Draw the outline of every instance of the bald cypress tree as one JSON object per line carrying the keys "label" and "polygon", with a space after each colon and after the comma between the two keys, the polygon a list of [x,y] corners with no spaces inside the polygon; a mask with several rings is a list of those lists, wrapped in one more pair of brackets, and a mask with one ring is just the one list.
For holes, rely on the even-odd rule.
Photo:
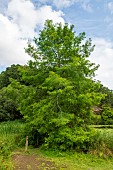
{"label": "bald cypress tree", "polygon": [[92,135],[91,131],[88,126],[91,117],[92,111],[92,106],[99,103],[102,97],[100,93],[95,92],[99,85],[99,84],[92,80],[98,67],[93,63],[89,62],[89,57],[95,46],[92,46],[91,39],[86,40],[85,32],[76,35],[73,25],[69,26],[68,24],[63,25],[59,23],[54,25],[52,21],[47,20],[42,31],[41,30],[37,39],[35,36],[34,41],[35,45],[29,44],[26,52],[33,58],[29,63],[29,67],[21,71],[23,79],[29,82],[29,86],[26,86],[23,90],[23,95],[21,99],[20,108],[21,112],[24,116],[28,125],[26,127],[29,134],[31,141],[35,144],[42,144],[47,147],[56,147],[65,150],[70,148],[83,149],[88,149],[88,144],[90,143],[90,139]]}

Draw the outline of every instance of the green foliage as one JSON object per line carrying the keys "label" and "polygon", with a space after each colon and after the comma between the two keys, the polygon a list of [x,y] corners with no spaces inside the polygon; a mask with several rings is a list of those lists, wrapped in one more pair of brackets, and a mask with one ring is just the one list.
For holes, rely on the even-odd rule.
{"label": "green foliage", "polygon": [[88,127],[92,114],[92,106],[99,103],[103,96],[95,90],[101,85],[91,79],[95,76],[95,71],[99,68],[95,64],[90,62],[88,58],[94,47],[91,43],[91,39],[85,41],[85,33],[78,34],[77,36],[73,30],[74,26],[70,26],[66,23],[63,27],[61,24],[53,24],[50,20],[46,21],[44,29],[40,33],[39,38],[34,38],[35,47],[30,44],[29,43],[26,52],[34,59],[29,62],[29,66],[20,69],[21,75],[23,81],[27,81],[27,86],[19,84],[17,85],[20,90],[21,88],[21,94],[19,97],[19,108],[25,119],[27,123],[26,128],[26,133],[30,136],[31,142],[35,145],[43,145],[47,147],[59,148],[63,150],[75,148],[78,150],[82,149],[87,151],[90,144],[90,140],[92,136],[92,133]]}
{"label": "green foliage", "polygon": [[104,94],[106,94],[106,96],[103,100],[102,98],[101,105],[101,106],[104,105],[106,105],[112,108],[113,108],[113,90],[108,89],[110,88],[105,87],[101,84],[99,89],[98,90]]}
{"label": "green foliage", "polygon": [[110,125],[108,124],[113,124],[113,115],[112,117],[113,109],[113,91],[106,87],[104,87],[98,80],[98,84],[100,84],[96,90],[98,92],[102,93],[104,96],[101,101],[99,105],[93,107],[94,114],[92,115],[92,119],[91,123],[94,124],[100,124],[100,125],[104,124],[108,125],[106,124]]}
{"label": "green foliage", "polygon": [[16,80],[20,81],[21,77],[19,73],[19,69],[18,71],[19,67],[23,67],[18,64],[16,65],[12,64],[14,65],[10,65],[12,66],[6,68],[6,70],[1,73],[0,76],[0,89],[4,88],[2,87],[7,87],[10,83],[10,78],[16,79]]}
{"label": "green foliage", "polygon": [[0,92],[0,121],[10,120],[14,120],[17,119],[22,118],[22,117],[19,110],[18,109],[18,104],[17,95],[19,98],[19,91],[18,93],[17,89],[14,88],[10,85],[8,85],[8,86],[1,89]]}
{"label": "green foliage", "polygon": [[25,66],[15,65],[11,65],[11,66],[6,68],[6,71],[3,71],[0,75],[0,121],[8,120],[12,120],[22,118],[22,117],[19,110],[18,109],[18,104],[19,104],[17,99],[19,96],[19,91],[15,89],[14,83],[12,83],[13,85],[12,87],[11,82],[15,81],[13,80],[20,82],[22,84],[26,83],[21,80],[21,77],[19,69],[20,68]]}
{"label": "green foliage", "polygon": [[103,104],[102,109],[103,109],[101,115],[103,125],[104,124],[113,124],[113,109],[108,106],[104,105]]}
{"label": "green foliage", "polygon": [[103,124],[102,119],[100,114],[92,114],[91,123],[91,124],[95,125],[99,125]]}

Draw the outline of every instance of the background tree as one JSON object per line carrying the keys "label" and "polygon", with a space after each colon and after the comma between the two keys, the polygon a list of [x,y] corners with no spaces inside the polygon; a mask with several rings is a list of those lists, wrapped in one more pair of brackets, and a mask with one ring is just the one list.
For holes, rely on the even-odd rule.
{"label": "background tree", "polygon": [[92,123],[95,124],[113,124],[113,90],[111,90],[107,87],[106,87],[99,82],[97,82],[101,84],[100,85],[98,89],[97,87],[97,92],[100,92],[106,96],[101,100],[101,101],[99,105],[95,107],[96,109],[96,110],[94,109],[93,119]]}
{"label": "background tree", "polygon": [[69,26],[68,24],[62,25],[58,23],[54,25],[52,21],[48,20],[45,25],[38,38],[34,38],[35,47],[30,44],[28,44],[26,51],[34,60],[29,61],[29,65],[27,68],[21,69],[21,75],[23,80],[27,81],[29,85],[22,88],[19,108],[25,119],[27,123],[26,128],[27,133],[28,133],[32,143],[36,145],[43,144],[47,147],[56,147],[64,150],[72,148],[81,149],[87,150],[89,146],[91,136],[92,136],[91,130],[89,129],[88,125],[90,121],[92,113],[92,106],[99,103],[103,95],[95,91],[101,85],[91,79],[95,76],[95,71],[99,68],[95,64],[90,62],[88,58],[95,47],[91,43],[91,39],[86,40],[85,33],[81,33],[78,35],[75,34],[73,25]]}
{"label": "background tree", "polygon": [[14,64],[12,65],[11,66],[6,68],[6,70],[1,73],[0,76],[0,89],[4,88],[2,87],[7,87],[10,83],[10,78],[16,79],[16,80],[20,81],[21,78],[19,72],[18,68],[21,67],[23,67],[18,64],[16,65]]}
{"label": "background tree", "polygon": [[106,94],[106,97],[103,99],[102,100],[100,105],[103,106],[101,105],[106,105],[112,108],[113,108],[113,90],[111,90],[107,87],[105,87],[105,86],[101,84],[99,90],[101,92],[104,94]]}
{"label": "background tree", "polygon": [[17,99],[19,95],[16,90],[14,86],[13,87],[10,85],[11,81],[11,78],[18,81],[18,82],[22,82],[20,83],[22,84],[26,83],[21,80],[21,76],[20,73],[19,68],[23,67],[27,67],[26,66],[22,66],[18,64],[16,65],[15,66],[14,64],[9,67],[7,67],[5,71],[3,71],[0,75],[0,121],[11,120],[22,118],[21,114],[20,116],[20,111],[18,109],[18,104]]}
{"label": "background tree", "polygon": [[8,86],[1,89],[0,90],[0,121],[13,120],[22,118],[22,117],[19,110],[18,109],[18,104],[19,104],[17,99],[19,96],[19,91],[10,85],[8,85]]}

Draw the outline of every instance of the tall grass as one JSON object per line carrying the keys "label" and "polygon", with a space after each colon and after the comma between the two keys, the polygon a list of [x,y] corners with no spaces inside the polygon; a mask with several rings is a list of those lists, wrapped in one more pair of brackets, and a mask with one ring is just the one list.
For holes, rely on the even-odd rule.
{"label": "tall grass", "polygon": [[113,129],[109,128],[104,128],[106,129],[97,129],[98,136],[103,143],[111,150],[113,151]]}
{"label": "tall grass", "polygon": [[4,135],[7,136],[11,135],[14,134],[12,135],[19,133],[21,133],[22,129],[23,129],[24,125],[22,122],[15,120],[17,121],[9,121],[0,123],[0,136]]}
{"label": "tall grass", "polygon": [[11,153],[18,145],[20,139],[21,141],[21,135],[23,130],[24,124],[22,122],[18,121],[9,121],[11,122],[7,121],[9,122],[4,122],[0,123],[0,170],[11,169],[12,170],[13,168],[13,166],[11,162]]}
{"label": "tall grass", "polygon": [[94,144],[91,149],[91,151],[92,153],[101,157],[113,157],[113,128],[109,128],[105,127],[107,128],[96,128],[96,133],[95,137]]}

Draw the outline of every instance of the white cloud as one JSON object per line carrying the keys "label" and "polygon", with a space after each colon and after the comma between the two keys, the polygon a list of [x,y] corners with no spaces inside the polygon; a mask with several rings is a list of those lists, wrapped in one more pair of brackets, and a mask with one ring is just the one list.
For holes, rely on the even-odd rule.
{"label": "white cloud", "polygon": [[61,8],[65,8],[70,6],[76,2],[80,1],[82,0],[40,0],[37,2],[36,0],[35,3],[36,3],[40,2],[40,4],[45,4],[49,3],[50,5],[50,3],[55,6],[59,9]]}
{"label": "white cloud", "polygon": [[41,26],[44,24],[45,20],[50,19],[51,21],[52,19],[54,23],[58,22],[62,22],[60,23],[64,24],[63,14],[64,15],[62,11],[58,11],[52,10],[51,6],[43,6],[37,10],[37,24]]}
{"label": "white cloud", "polygon": [[15,63],[16,64],[24,64],[28,61],[30,57],[26,54],[24,49],[27,45],[27,39],[33,39],[38,34],[34,31],[36,27],[42,28],[43,25],[46,19],[51,19],[55,21],[53,22],[60,22],[64,23],[63,14],[61,11],[57,11],[53,10],[50,6],[45,6],[38,8],[40,9],[35,9],[34,5],[33,4],[30,0],[12,0],[8,3],[8,7],[4,16],[1,12],[0,17],[0,66],[8,66]]}
{"label": "white cloud", "polygon": [[[28,61],[28,57],[25,53],[24,55],[24,48],[26,44],[26,41],[18,38],[21,36],[18,28],[16,24],[13,23],[6,17],[1,14],[0,15],[0,36],[1,34],[0,39],[0,65],[9,65],[13,63],[21,63],[26,62],[27,59]],[[25,56],[25,58],[22,57]]]}
{"label": "white cloud", "polygon": [[70,6],[76,2],[75,0],[61,0],[63,1],[59,0],[54,0],[53,3],[57,8],[65,8]]}
{"label": "white cloud", "polygon": [[99,69],[98,69],[96,78],[102,82],[102,84],[103,84],[108,87],[112,89],[113,89],[113,65],[112,67],[113,61],[113,43],[102,38],[95,38],[94,37],[93,42],[96,46],[94,51],[91,56],[91,61],[95,62],[95,63],[100,65]]}
{"label": "white cloud", "polygon": [[88,2],[83,2],[85,3],[81,3],[81,7],[86,11],[88,12],[92,12],[93,10],[90,3]]}
{"label": "white cloud", "polygon": [[108,8],[111,12],[112,14],[113,12],[113,2],[109,2],[108,4]]}
{"label": "white cloud", "polygon": [[12,22],[17,24],[19,29],[20,29],[21,34],[25,37],[32,36],[34,35],[34,28],[36,27],[37,21],[37,11],[36,11],[34,6],[30,1],[22,0],[13,0],[8,4],[7,15],[8,17],[9,15],[12,19]]}
{"label": "white cloud", "polygon": [[88,12],[92,12],[92,8],[91,5],[90,0],[41,0],[37,1],[40,2],[42,4],[50,3],[55,6],[56,6],[57,9],[60,9],[69,7],[75,4],[76,4],[80,5],[82,9]]}

